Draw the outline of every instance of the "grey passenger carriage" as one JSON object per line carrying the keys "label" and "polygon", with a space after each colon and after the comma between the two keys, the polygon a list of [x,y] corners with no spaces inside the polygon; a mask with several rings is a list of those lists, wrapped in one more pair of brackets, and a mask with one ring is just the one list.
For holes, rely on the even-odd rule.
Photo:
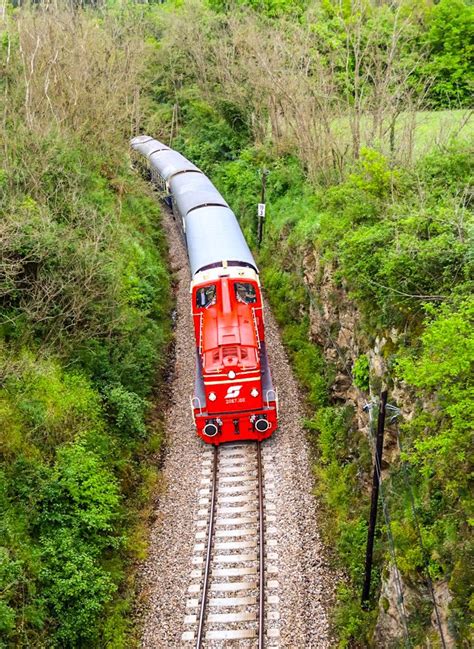
{"label": "grey passenger carriage", "polygon": [[163,180],[167,189],[172,195],[174,211],[179,215],[185,236],[191,271],[193,276],[200,271],[222,265],[223,260],[230,266],[248,266],[258,272],[257,266],[234,214],[225,200],[204,173],[180,154],[154,139],[147,136],[138,136],[131,141],[132,148],[147,158],[151,166]]}

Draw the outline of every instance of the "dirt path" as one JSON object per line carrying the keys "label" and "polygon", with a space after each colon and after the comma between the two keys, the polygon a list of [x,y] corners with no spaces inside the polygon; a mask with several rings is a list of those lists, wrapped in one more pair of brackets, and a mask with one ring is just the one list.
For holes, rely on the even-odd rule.
{"label": "dirt path", "polygon": [[[181,646],[187,592],[193,567],[191,562],[195,537],[194,520],[196,516],[202,456],[205,446],[194,433],[189,401],[193,389],[194,371],[193,335],[189,299],[189,274],[185,250],[172,218],[165,213],[163,221],[168,240],[172,266],[177,275],[176,365],[171,390],[171,401],[166,417],[168,447],[163,468],[163,489],[156,506],[156,519],[151,533],[149,557],[143,567],[141,578],[141,591],[143,632],[140,646],[148,649],[173,649]],[[277,327],[267,306],[266,313],[266,334],[272,372],[280,397],[280,429],[266,444],[272,449],[275,463],[276,525],[278,548],[278,576],[281,648],[324,648],[330,646],[327,605],[333,594],[335,581],[326,564],[317,526],[317,503],[312,495],[313,481],[310,468],[309,450],[302,424],[303,410],[298,388],[282,345]]]}

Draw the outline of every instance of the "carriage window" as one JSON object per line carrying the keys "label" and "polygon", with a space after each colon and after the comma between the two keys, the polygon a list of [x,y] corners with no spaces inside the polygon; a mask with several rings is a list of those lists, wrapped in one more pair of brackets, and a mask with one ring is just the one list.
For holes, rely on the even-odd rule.
{"label": "carriage window", "polygon": [[206,308],[216,303],[216,285],[209,285],[199,288],[196,293],[196,308]]}
{"label": "carriage window", "polygon": [[250,283],[244,282],[235,282],[234,285],[235,296],[237,301],[240,302],[249,304],[257,302],[256,290],[254,285]]}

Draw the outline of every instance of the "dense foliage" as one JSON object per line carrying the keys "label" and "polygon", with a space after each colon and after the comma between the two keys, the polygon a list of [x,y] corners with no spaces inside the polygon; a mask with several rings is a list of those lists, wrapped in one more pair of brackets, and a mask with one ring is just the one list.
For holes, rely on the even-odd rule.
{"label": "dense foliage", "polygon": [[[16,183],[21,166],[11,168],[10,202],[5,208],[4,264],[16,267],[3,287],[2,310],[3,319],[1,356],[3,389],[0,404],[2,471],[2,544],[5,549],[3,592],[4,631],[12,640],[17,637],[20,610],[26,637],[40,636],[47,628],[61,646],[98,642],[99,624],[106,602],[111,602],[124,575],[125,566],[135,552],[133,534],[138,521],[135,511],[143,504],[137,491],[147,475],[145,457],[156,445],[158,431],[147,430],[144,419],[148,405],[145,399],[163,362],[169,328],[169,282],[165,266],[162,236],[155,230],[160,218],[154,201],[145,197],[145,189],[123,169],[123,176],[109,179],[101,174],[79,143],[47,139],[48,162],[30,169],[27,183]],[[57,169],[63,182],[52,180],[56,189],[53,207],[34,191]],[[79,166],[84,182],[66,165],[72,154]],[[123,188],[123,196],[117,197],[117,183]],[[31,136],[24,141],[31,153]],[[71,205],[71,196],[77,197],[76,205]]]}
{"label": "dense foliage", "polygon": [[[129,91],[126,80],[130,72],[140,73],[136,61],[123,55],[136,36],[133,17],[36,9],[18,14],[3,37],[2,89],[4,125],[2,133],[0,295],[0,646],[92,647],[97,646],[130,647],[133,642],[131,615],[134,593],[132,564],[145,553],[146,506],[157,477],[150,460],[161,444],[162,432],[159,417],[147,425],[148,397],[163,368],[169,335],[170,285],[159,212],[144,183],[131,173],[127,156]],[[62,117],[64,93],[75,92],[75,112],[70,103]],[[96,123],[102,110],[109,111],[110,122]],[[33,86],[28,87],[28,72],[37,64]],[[115,88],[111,98],[106,83]],[[76,69],[79,54],[83,68]],[[50,74],[56,79],[48,89]]]}

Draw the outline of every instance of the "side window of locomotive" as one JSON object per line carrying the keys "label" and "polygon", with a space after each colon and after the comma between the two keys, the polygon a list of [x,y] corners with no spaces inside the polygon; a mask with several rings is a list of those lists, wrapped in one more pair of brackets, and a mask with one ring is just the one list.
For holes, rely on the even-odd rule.
{"label": "side window of locomotive", "polygon": [[206,308],[216,303],[216,285],[209,285],[199,288],[196,293],[196,308]]}
{"label": "side window of locomotive", "polygon": [[246,282],[235,282],[234,285],[235,296],[237,301],[243,303],[252,304],[257,301],[256,290],[254,285],[250,283]]}

